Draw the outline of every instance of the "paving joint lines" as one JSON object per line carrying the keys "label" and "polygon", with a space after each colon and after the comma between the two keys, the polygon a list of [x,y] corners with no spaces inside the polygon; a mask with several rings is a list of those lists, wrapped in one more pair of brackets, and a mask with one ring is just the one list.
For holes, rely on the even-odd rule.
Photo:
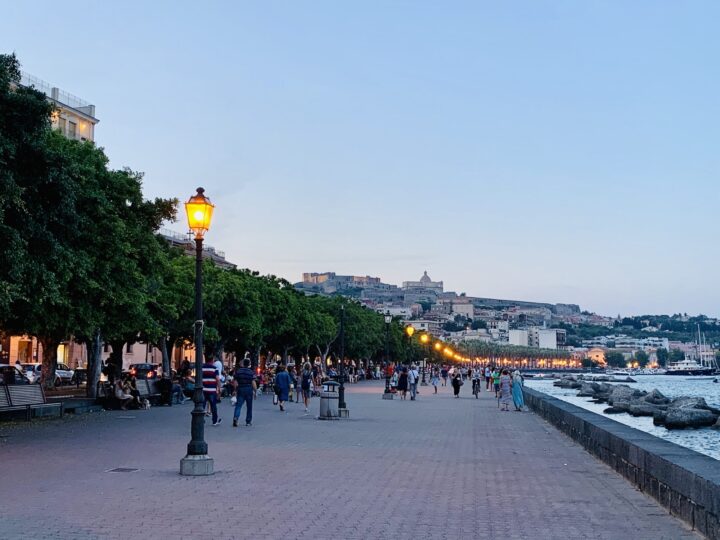
{"label": "paving joint lines", "polygon": [[[434,395],[425,387],[416,401],[382,400],[383,383],[349,384],[347,397],[353,418],[328,423],[303,416],[304,405],[289,403],[287,415],[271,405],[272,395],[256,399],[252,427],[231,428],[232,407],[226,399],[219,405],[224,424],[206,428],[206,436],[217,471],[213,477],[189,478],[177,474],[189,437],[191,404],[135,412],[133,422],[113,422],[119,412],[98,413],[81,418],[10,427],[2,447],[5,474],[0,490],[4,505],[0,526],[4,538],[146,538],[150,537],[277,538],[289,535],[298,538],[551,538],[660,539],[699,538],[680,522],[583,449],[532,413],[500,412],[491,393],[484,392],[476,401],[466,384],[461,399],[453,399],[447,386]],[[250,527],[234,528],[240,514],[253,516]],[[140,468],[132,474],[107,474],[112,468]],[[313,398],[311,411],[314,416],[320,402]],[[204,521],[198,522],[200,504]],[[28,459],[39,466],[27,467]]]}

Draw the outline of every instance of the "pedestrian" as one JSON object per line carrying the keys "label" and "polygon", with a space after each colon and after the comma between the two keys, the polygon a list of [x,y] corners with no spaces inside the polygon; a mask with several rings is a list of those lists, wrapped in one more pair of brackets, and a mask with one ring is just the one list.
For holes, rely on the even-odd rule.
{"label": "pedestrian", "polygon": [[115,381],[115,387],[114,391],[115,397],[120,403],[121,410],[127,410],[127,407],[133,399],[133,396],[127,392],[120,378]]}
{"label": "pedestrian", "polygon": [[411,396],[411,400],[415,400],[417,392],[417,386],[419,377],[419,373],[417,367],[413,364],[408,374],[408,380],[410,391]]}
{"label": "pedestrian", "polygon": [[489,366],[486,366],[484,370],[484,375],[486,383],[486,390],[490,392],[491,380],[491,370]]}
{"label": "pedestrian", "polygon": [[217,369],[213,363],[206,359],[204,364],[202,366],[202,372],[203,394],[205,403],[210,405],[212,417],[212,425],[215,426],[219,425],[222,421],[222,419],[218,417],[217,404],[217,396],[220,383],[220,375]]}
{"label": "pedestrian", "polygon": [[523,394],[522,389],[524,382],[523,378],[519,370],[515,370],[513,374],[512,383],[512,396],[514,405],[517,411],[522,412],[524,407],[524,398]]}
{"label": "pedestrian", "polygon": [[446,367],[444,365],[441,371],[441,376],[443,380],[442,385],[442,386],[446,386],[447,385],[448,371]]}
{"label": "pedestrian", "polygon": [[398,379],[397,384],[397,390],[400,394],[401,399],[406,399],[408,387],[408,373],[404,365],[399,371]]}
{"label": "pedestrian", "polygon": [[284,404],[287,400],[288,402],[291,381],[290,377],[284,365],[280,364],[277,367],[277,373],[275,377],[275,391],[278,397],[279,410],[285,412]]}
{"label": "pedestrian", "polygon": [[512,388],[512,380],[507,369],[503,369],[500,379],[499,383],[500,387],[501,398],[500,399],[502,407],[501,411],[509,412],[509,405],[512,398],[511,394]]}
{"label": "pedestrian", "polygon": [[438,387],[439,381],[439,371],[437,367],[433,367],[431,379],[431,383],[434,388],[434,393],[437,394]]}
{"label": "pedestrian", "polygon": [[223,363],[220,358],[216,358],[213,364],[219,375],[218,395],[217,402],[220,403],[222,399],[222,389],[226,380],[226,376]]}
{"label": "pedestrian", "polygon": [[312,392],[312,381],[313,379],[310,362],[306,362],[303,367],[303,371],[301,377],[301,387],[305,409],[306,416],[309,412],[309,403],[311,398]]}
{"label": "pedestrian", "polygon": [[495,393],[495,397],[498,398],[499,397],[500,387],[500,380],[501,374],[499,369],[495,367],[491,375],[493,382],[493,388]]}
{"label": "pedestrian", "polygon": [[460,388],[463,384],[460,373],[458,372],[454,374],[454,375],[451,382],[453,389],[455,398],[459,398]]}
{"label": "pedestrian", "polygon": [[253,371],[250,367],[251,362],[249,358],[242,359],[242,367],[235,370],[233,378],[233,384],[236,400],[233,418],[233,427],[237,427],[243,404],[246,404],[246,415],[245,422],[246,426],[252,426],[252,415],[253,401],[256,395],[257,387],[256,377]]}

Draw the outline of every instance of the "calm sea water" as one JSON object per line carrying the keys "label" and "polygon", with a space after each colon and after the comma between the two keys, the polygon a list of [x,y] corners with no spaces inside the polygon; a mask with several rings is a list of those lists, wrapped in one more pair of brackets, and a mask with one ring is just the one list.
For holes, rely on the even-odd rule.
{"label": "calm sea water", "polygon": [[[645,432],[720,460],[720,430],[705,429],[691,430],[668,430],[661,426],[654,426],[651,417],[633,417],[628,414],[616,414],[608,417],[614,420]],[[709,405],[720,408],[720,383],[715,383],[711,380],[701,380],[690,377],[654,375],[633,376],[637,383],[626,383],[631,387],[649,391],[656,388],[666,396],[672,398],[685,395],[704,397]],[[551,379],[526,379],[527,386],[599,414],[609,405],[591,403],[587,397],[577,397],[577,390],[554,387]]]}

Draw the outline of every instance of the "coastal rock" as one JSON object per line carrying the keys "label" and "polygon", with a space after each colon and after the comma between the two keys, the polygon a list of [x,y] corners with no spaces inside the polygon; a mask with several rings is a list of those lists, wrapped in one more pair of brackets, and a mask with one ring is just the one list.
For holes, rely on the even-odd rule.
{"label": "coastal rock", "polygon": [[711,429],[720,430],[720,416],[717,421],[714,425],[711,426]]}
{"label": "coastal rock", "polygon": [[658,410],[654,412],[653,417],[653,424],[657,426],[664,425],[666,420],[667,414],[667,412],[662,410]]}
{"label": "coastal rock", "polygon": [[695,428],[712,426],[718,421],[718,417],[710,411],[702,409],[684,408],[675,408],[668,410],[664,425],[668,429],[676,429]]}
{"label": "coastal rock", "polygon": [[668,405],[671,400],[665,396],[660,392],[656,388],[649,393],[642,398],[641,398],[644,402],[655,405]]}
{"label": "coastal rock", "polygon": [[632,403],[631,401],[622,399],[615,399],[611,404],[613,409],[623,412],[629,412],[630,407]]}
{"label": "coastal rock", "polygon": [[620,414],[626,412],[625,410],[618,409],[614,407],[610,407],[605,409],[604,409],[603,413],[606,414]]}
{"label": "coastal rock", "polygon": [[669,409],[697,409],[710,410],[704,398],[700,397],[688,396],[682,396],[672,400],[669,405]]}
{"label": "coastal rock", "polygon": [[655,416],[655,413],[662,411],[667,407],[663,406],[660,406],[649,403],[645,403],[641,401],[639,402],[631,403],[628,408],[628,413],[634,417],[643,416]]}
{"label": "coastal rock", "polygon": [[615,401],[633,401],[636,399],[645,395],[645,392],[633,389],[626,385],[618,385],[613,388],[611,393],[608,398],[608,404],[615,406]]}
{"label": "coastal rock", "polygon": [[580,388],[580,392],[578,393],[578,397],[594,397],[597,391],[599,390],[600,386],[598,383],[590,382],[583,382]]}

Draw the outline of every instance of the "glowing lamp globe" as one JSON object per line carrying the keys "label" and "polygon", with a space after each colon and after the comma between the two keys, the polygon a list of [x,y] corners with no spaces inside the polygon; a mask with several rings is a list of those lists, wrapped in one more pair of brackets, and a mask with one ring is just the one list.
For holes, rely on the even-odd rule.
{"label": "glowing lamp globe", "polygon": [[439,351],[442,348],[442,344],[440,342],[436,342],[434,346],[435,350]]}
{"label": "glowing lamp globe", "polygon": [[204,189],[200,186],[195,194],[185,203],[185,207],[189,228],[194,232],[197,239],[203,239],[204,233],[209,230],[214,209],[214,205],[210,201],[204,194]]}
{"label": "glowing lamp globe", "polygon": [[409,337],[412,337],[415,331],[415,328],[412,326],[407,326],[406,328],[406,332]]}
{"label": "glowing lamp globe", "polygon": [[429,340],[429,338],[427,334],[424,334],[420,336],[420,341],[424,344],[428,342]]}

